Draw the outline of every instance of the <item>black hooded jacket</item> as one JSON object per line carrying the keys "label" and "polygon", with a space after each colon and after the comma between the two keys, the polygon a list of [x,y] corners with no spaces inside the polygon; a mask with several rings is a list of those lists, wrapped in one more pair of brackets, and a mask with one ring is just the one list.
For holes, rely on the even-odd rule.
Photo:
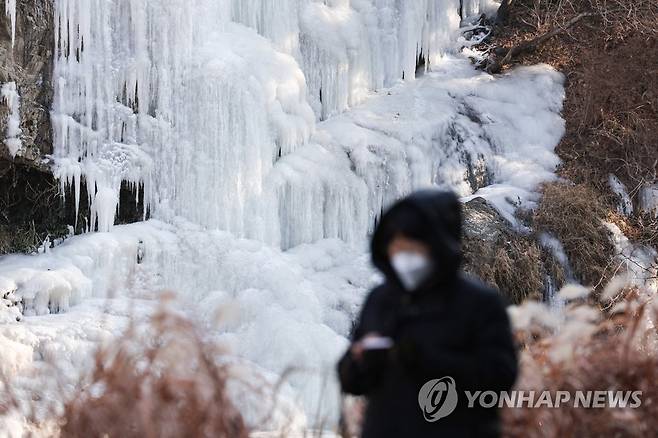
{"label": "black hooded jacket", "polygon": [[[459,269],[461,262],[461,204],[455,195],[448,192],[424,191],[413,194],[394,205],[383,217],[373,236],[371,249],[374,264],[386,277],[385,283],[374,289],[367,298],[352,336],[355,342],[372,331],[394,339],[394,346],[391,350],[366,352],[361,360],[356,360],[348,350],[337,366],[343,392],[367,396],[368,404],[362,435],[367,438],[394,437],[494,437],[500,435],[497,409],[478,407],[468,408],[465,391],[505,391],[511,389],[517,374],[517,360],[508,318],[503,301],[496,291],[462,274]],[[435,268],[433,275],[414,292],[405,292],[389,262],[387,246],[397,232],[429,244]],[[433,422],[426,421],[419,405],[419,391],[427,381],[447,376],[454,378],[458,397],[456,409],[445,417]]]}

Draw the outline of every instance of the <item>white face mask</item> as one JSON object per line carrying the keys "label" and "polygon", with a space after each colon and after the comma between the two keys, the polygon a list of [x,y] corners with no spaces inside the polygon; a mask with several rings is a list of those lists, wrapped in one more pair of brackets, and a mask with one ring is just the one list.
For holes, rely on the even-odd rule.
{"label": "white face mask", "polygon": [[416,252],[406,251],[402,251],[395,254],[390,258],[390,262],[393,268],[404,288],[408,291],[413,291],[419,287],[423,282],[429,278],[433,270],[433,265],[431,261],[428,257]]}

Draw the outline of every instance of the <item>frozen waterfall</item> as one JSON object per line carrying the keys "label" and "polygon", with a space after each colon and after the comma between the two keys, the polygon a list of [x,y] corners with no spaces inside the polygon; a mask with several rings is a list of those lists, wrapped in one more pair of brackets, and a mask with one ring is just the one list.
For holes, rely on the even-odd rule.
{"label": "frozen waterfall", "polygon": [[[452,48],[459,23],[459,0],[427,0],[408,2],[393,0],[348,1],[270,0],[127,0],[112,2],[100,0],[56,0],[56,24],[55,101],[52,116],[55,134],[55,168],[63,185],[73,185],[78,206],[81,178],[86,179],[92,212],[92,227],[106,232],[113,225],[121,180],[142,188],[155,217],[168,219],[179,215],[204,226],[286,246],[320,237],[362,238],[380,205],[368,204],[364,178],[354,177],[346,154],[327,153],[314,137],[316,122],[338,114],[359,103],[376,90],[414,79],[420,56],[431,66]],[[334,157],[295,175],[283,170],[272,176],[280,160],[305,145],[310,149],[287,162],[302,162],[311,149]],[[307,218],[320,232],[279,222],[288,215]],[[293,180],[306,177],[317,189],[300,188]],[[338,178],[321,179],[331,166]],[[334,207],[340,219],[325,217],[328,209]],[[477,1],[468,10],[477,10]]]}

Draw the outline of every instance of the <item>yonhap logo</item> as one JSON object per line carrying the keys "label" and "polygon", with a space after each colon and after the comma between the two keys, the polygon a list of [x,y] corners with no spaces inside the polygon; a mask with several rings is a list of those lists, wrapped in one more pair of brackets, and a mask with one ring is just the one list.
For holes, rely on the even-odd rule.
{"label": "yonhap logo", "polygon": [[419,392],[418,399],[420,408],[426,421],[430,422],[434,422],[451,414],[457,406],[458,398],[455,381],[452,377],[446,376],[439,379],[434,379],[429,381],[423,385]]}

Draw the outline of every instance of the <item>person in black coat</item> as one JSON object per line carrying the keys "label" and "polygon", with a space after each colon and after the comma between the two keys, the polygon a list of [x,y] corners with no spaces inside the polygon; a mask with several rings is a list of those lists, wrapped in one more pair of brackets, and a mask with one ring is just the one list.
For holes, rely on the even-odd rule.
{"label": "person in black coat", "polygon": [[399,437],[496,437],[501,434],[497,407],[486,408],[477,403],[469,407],[465,391],[508,391],[517,377],[517,358],[508,318],[502,298],[497,292],[460,272],[461,258],[461,204],[453,192],[421,191],[401,200],[384,215],[372,238],[372,261],[385,277],[384,283],[372,290],[366,300],[352,335],[352,344],[338,364],[339,378],[343,392],[367,397],[367,405],[362,432],[364,438]]}

